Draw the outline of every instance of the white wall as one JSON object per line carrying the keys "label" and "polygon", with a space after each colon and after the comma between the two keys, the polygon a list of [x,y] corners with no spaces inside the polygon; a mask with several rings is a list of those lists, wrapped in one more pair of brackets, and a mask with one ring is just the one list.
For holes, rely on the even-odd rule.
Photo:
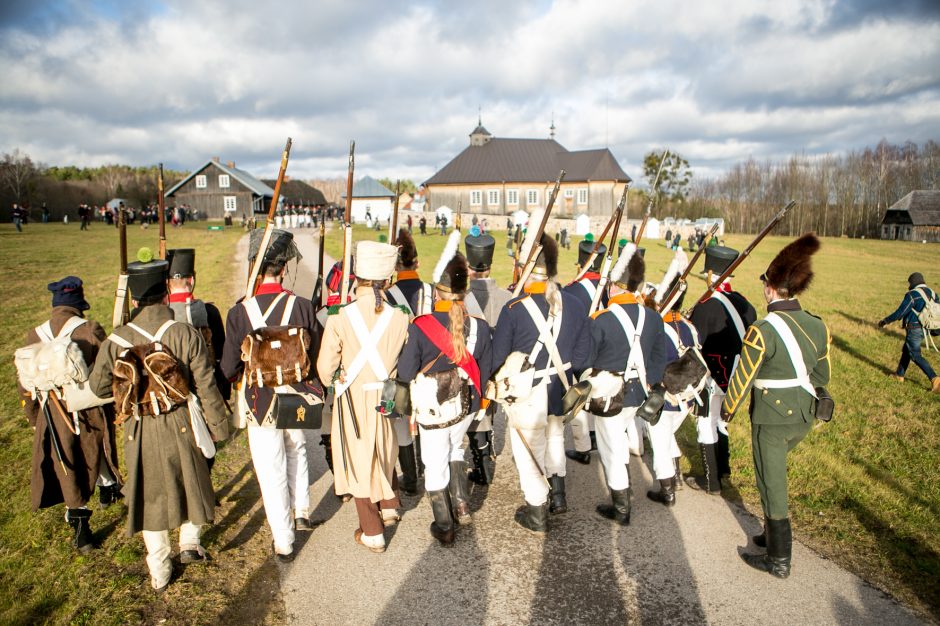
{"label": "white wall", "polygon": [[353,198],[351,209],[351,218],[353,223],[364,223],[367,207],[373,220],[377,219],[382,222],[386,222],[390,218],[393,205],[391,198],[373,198],[365,199]]}

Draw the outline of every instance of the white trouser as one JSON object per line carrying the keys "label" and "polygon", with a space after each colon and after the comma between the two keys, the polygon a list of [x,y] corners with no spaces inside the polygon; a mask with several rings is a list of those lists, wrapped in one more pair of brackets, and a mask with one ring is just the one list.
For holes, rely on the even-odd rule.
{"label": "white trouser", "polygon": [[[158,589],[166,585],[170,580],[172,574],[171,551],[170,539],[168,530],[158,531],[151,531],[143,530],[142,535],[148,552],[146,560],[151,577],[151,583],[154,589]],[[200,542],[201,536],[201,527],[186,520],[180,527],[180,538],[179,543],[180,551],[187,550],[196,550],[203,553]]]}
{"label": "white trouser", "polygon": [[676,411],[663,411],[659,420],[655,426],[648,424],[648,430],[653,456],[653,467],[656,479],[667,479],[675,475],[675,467],[672,459],[678,455],[679,449],[674,435],[681,425],[688,411],[683,409]]}
{"label": "white trouser", "polygon": [[[638,407],[634,407],[630,418],[626,420],[624,426],[627,437],[629,452],[637,456],[642,456],[644,452],[644,446],[643,433],[645,432],[647,422],[635,416],[635,412]],[[598,422],[599,420],[608,418],[598,418]]]}
{"label": "white trouser", "polygon": [[[399,447],[404,447],[413,444],[413,438],[410,429],[410,417],[407,416],[391,420],[393,427],[395,431]],[[422,455],[423,453],[423,439],[422,441]]]}
{"label": "white trouser", "polygon": [[472,416],[468,416],[461,421],[447,428],[435,429],[425,429],[419,425],[421,440],[421,452],[424,465],[425,491],[439,491],[447,488],[450,481],[450,462],[464,461],[464,453],[461,445],[472,420]]}
{"label": "white trouser", "polygon": [[697,437],[698,443],[705,444],[715,444],[718,439],[718,434],[719,430],[727,436],[726,423],[720,419],[720,410],[725,394],[716,384],[714,389],[710,395],[708,416],[697,418]]}
{"label": "white trouser", "polygon": [[96,486],[103,487],[108,487],[116,484],[116,480],[108,465],[104,450],[102,450],[99,465],[99,474],[96,482]]}
{"label": "white trouser", "polygon": [[594,416],[586,411],[583,410],[578,412],[569,424],[570,424],[575,450],[579,452],[589,452],[591,449],[590,431],[595,430],[595,420]]}
{"label": "white trouser", "polygon": [[[539,468],[544,465],[547,445],[546,429],[517,429],[509,426],[511,449],[520,479],[520,484],[525,500],[529,505],[538,506],[545,504],[550,487]],[[530,455],[521,437],[527,442],[532,455]],[[533,455],[540,465],[536,465]]]}
{"label": "white trouser", "polygon": [[546,475],[549,477],[556,475],[565,478],[567,458],[565,454],[564,443],[564,417],[560,416],[548,415],[547,421],[546,438],[547,439],[544,463],[546,470]]}
{"label": "white trouser", "polygon": [[597,417],[595,425],[598,453],[605,471],[607,483],[611,490],[622,490],[629,487],[629,475],[627,467],[630,461],[630,452],[627,431],[628,424],[635,424],[635,414],[638,407],[626,407],[619,414],[609,417]]}
{"label": "white trouser", "polygon": [[304,431],[297,429],[274,429],[248,425],[249,446],[256,475],[260,486],[266,517],[272,532],[276,550],[285,555],[291,552],[294,539],[293,519],[290,512],[293,507],[295,517],[308,517],[310,507],[308,464]]}

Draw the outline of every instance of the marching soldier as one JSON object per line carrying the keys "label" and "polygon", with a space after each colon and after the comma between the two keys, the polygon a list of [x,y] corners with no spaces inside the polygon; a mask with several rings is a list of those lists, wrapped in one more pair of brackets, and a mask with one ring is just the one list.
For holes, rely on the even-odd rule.
{"label": "marching soldier", "polygon": [[907,368],[912,361],[924,372],[931,384],[932,393],[940,393],[940,378],[920,352],[923,345],[927,339],[928,351],[930,346],[929,328],[925,328],[920,317],[928,302],[936,303],[940,301],[936,292],[928,287],[922,274],[916,271],[908,277],[908,290],[898,308],[891,314],[878,322],[879,327],[900,320],[906,333],[905,342],[902,349],[902,354],[894,376],[899,382],[903,382]]}
{"label": "marching soldier", "polygon": [[[591,369],[587,379],[592,381],[592,396],[589,406],[595,416],[598,450],[611,496],[611,504],[599,505],[596,510],[602,516],[624,526],[631,522],[631,490],[629,481],[630,441],[626,432],[630,424],[635,422],[638,409],[652,389],[661,385],[665,363],[665,342],[662,318],[642,305],[637,292],[644,287],[645,263],[642,256],[636,253],[636,245],[627,244],[611,273],[609,307],[596,313],[590,325],[591,341]],[[623,405],[618,412],[617,401]],[[608,409],[601,414],[600,407]]]}
{"label": "marching soldier", "polygon": [[[484,318],[491,328],[495,326],[502,308],[512,297],[511,292],[498,286],[495,280],[489,277],[497,241],[489,234],[482,234],[478,226],[473,226],[464,241],[469,272],[469,286],[464,302],[467,312],[471,315]],[[495,458],[493,444],[492,412],[501,410],[495,402],[491,409],[483,412],[481,418],[472,420],[468,429],[468,440],[474,467],[469,477],[475,484],[486,485],[492,482],[493,472],[488,460]]]}
{"label": "marching soldier", "polygon": [[755,476],[765,519],[765,533],[754,539],[756,544],[767,549],[766,554],[741,554],[750,566],[781,578],[790,576],[792,535],[787,504],[787,455],[811,430],[815,417],[818,389],[828,383],[830,376],[830,333],[821,318],[804,311],[796,297],[807,289],[813,277],[811,258],[821,245],[814,233],[804,235],[781,250],[761,277],[768,313],[766,317],[754,323],[747,331],[739,365],[735,369],[721,407],[721,417],[729,422],[752,389],[750,409]]}
{"label": "marching soldier", "polygon": [[[506,363],[507,368],[497,376],[508,381],[531,374],[532,378],[526,384],[525,395],[504,406],[510,421],[510,440],[526,504],[516,512],[515,520],[531,531],[546,532],[548,512],[559,514],[568,511],[564,478],[566,474],[562,399],[564,387],[559,377],[564,376],[569,383],[585,366],[590,348],[586,310],[578,299],[561,291],[554,279],[557,274],[558,246],[552,238],[543,234],[540,242],[542,249],[524,286],[524,294],[509,301],[500,313],[493,339],[493,366],[495,371]],[[551,506],[546,505],[550,492]]]}
{"label": "marching soldier", "polygon": [[[730,473],[730,461],[727,430],[720,418],[720,407],[732,372],[739,357],[746,330],[756,319],[756,311],[743,295],[731,289],[730,279],[720,284],[708,300],[695,304],[689,319],[695,327],[702,343],[702,353],[713,381],[708,400],[699,410],[697,422],[697,435],[705,476],[688,476],[685,482],[692,488],[717,496],[721,490],[721,477]],[[738,256],[738,252],[730,248],[714,245],[705,249],[705,269],[709,284],[724,272]]]}
{"label": "marching soldier", "polygon": [[[115,478],[118,474],[113,425],[114,420],[113,405],[109,404],[70,413],[54,391],[46,394],[46,400],[20,387],[26,417],[34,431],[30,487],[32,511],[64,503],[66,507],[66,520],[73,530],[73,546],[82,554],[94,549],[94,539],[88,523],[92,513],[87,504],[98,483],[100,504],[105,505],[123,497]],[[97,322],[85,318],[83,313],[91,307],[84,298],[82,280],[70,275],[47,286],[52,295],[52,308],[49,320],[27,334],[26,345],[50,342],[54,338],[67,336],[80,348],[84,362],[92,365],[106,334]],[[41,402],[45,402],[50,419],[44,419]]]}
{"label": "marching soldier", "polygon": [[469,273],[467,261],[458,251],[449,259],[446,250],[435,272],[435,313],[417,317],[409,328],[408,339],[398,363],[398,374],[401,381],[410,383],[412,406],[421,434],[423,460],[425,464],[425,488],[430,498],[434,517],[430,533],[443,544],[450,544],[455,537],[454,519],[460,524],[470,524],[469,483],[462,446],[463,438],[475,415],[481,410],[482,382],[490,378],[491,354],[490,326],[481,318],[467,315],[464,305]]}
{"label": "marching soldier", "polygon": [[[433,298],[432,286],[420,279],[417,271],[419,266],[418,253],[413,238],[406,228],[400,228],[394,245],[398,246],[398,260],[396,264],[397,280],[385,293],[389,302],[407,311],[412,317],[432,312]],[[419,462],[415,439],[412,435],[410,419],[393,419],[398,443],[400,447],[398,457],[402,472],[401,491],[407,495],[414,495],[418,492]]]}
{"label": "marching soldier", "polygon": [[[233,382],[239,380],[239,422],[247,427],[248,442],[254,468],[261,492],[266,518],[273,536],[273,552],[280,562],[291,562],[294,557],[295,531],[308,531],[312,529],[309,519],[310,508],[308,463],[305,431],[297,428],[278,429],[270,415],[275,398],[275,389],[256,380],[248,382],[242,357],[242,344],[252,331],[270,326],[289,326],[308,330],[313,337],[317,332],[314,306],[309,300],[285,290],[282,284],[289,262],[302,258],[290,232],[274,228],[259,269],[260,283],[253,297],[239,301],[227,312],[225,340],[221,365],[226,378]],[[254,262],[259,253],[264,230],[251,231],[249,246],[249,265]],[[311,342],[306,352],[310,363],[316,363],[315,342]],[[316,377],[312,367],[307,380]]]}
{"label": "marching soldier", "polygon": [[400,505],[395,467],[399,451],[395,428],[376,408],[381,404],[383,382],[395,377],[398,358],[407,336],[409,320],[405,311],[386,302],[382,294],[395,269],[399,251],[393,246],[373,241],[359,241],[356,249],[357,297],[351,304],[331,306],[317,362],[317,369],[323,382],[333,380],[334,396],[331,430],[340,437],[338,444],[333,446],[334,485],[337,494],[349,493],[354,497],[360,526],[354,532],[354,540],[374,552],[385,552],[384,525],[396,523]]}
{"label": "marching soldier", "polygon": [[[589,464],[591,459],[590,451],[597,449],[594,417],[587,411],[581,410],[570,423],[574,445],[574,450],[566,450],[566,457],[585,465]],[[600,242],[597,254],[591,266],[581,279],[566,286],[563,291],[576,297],[583,303],[585,311],[589,311],[600,281],[600,276],[599,272],[607,251],[607,246]],[[585,265],[594,249],[594,236],[589,232],[579,244],[578,251],[578,269]],[[606,298],[602,294],[599,307],[602,309],[607,307]]]}
{"label": "marching soldier", "polygon": [[[199,332],[189,324],[175,323],[172,310],[167,306],[167,261],[132,262],[127,266],[128,283],[136,313],[131,323],[117,327],[101,346],[89,381],[92,391],[100,397],[111,397],[116,363],[136,346],[158,345],[177,361],[177,372],[168,373],[164,382],[183,379],[200,403],[205,422],[191,415],[185,399],[181,404],[173,403],[167,413],[157,400],[138,404],[135,395],[115,399],[131,411],[120,415],[124,420],[125,461],[128,473],[124,490],[128,511],[126,530],[129,537],[141,530],[148,553],[147,560],[153,589],[162,594],[169,584],[172,572],[169,530],[180,527],[180,560],[184,563],[204,563],[210,559],[201,545],[201,525],[213,523],[215,497],[204,455],[206,446],[214,452],[213,442],[228,438],[229,416],[215,382],[213,367],[206,345]],[[148,378],[142,371],[135,374],[141,381]]]}

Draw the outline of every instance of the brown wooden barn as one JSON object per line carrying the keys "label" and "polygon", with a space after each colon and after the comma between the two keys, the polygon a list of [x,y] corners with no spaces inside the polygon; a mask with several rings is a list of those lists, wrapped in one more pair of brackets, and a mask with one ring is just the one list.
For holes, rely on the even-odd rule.
{"label": "brown wooden barn", "polygon": [[233,162],[223,163],[216,157],[208,161],[166,192],[165,197],[169,206],[185,204],[209,219],[219,219],[228,215],[235,219],[254,213],[266,213],[274,193],[273,189],[249,173],[235,167]]}
{"label": "brown wooden barn", "polygon": [[881,239],[894,240],[902,240],[920,242],[940,242],[940,190],[916,190],[909,193],[887,209],[886,213],[881,222]]}

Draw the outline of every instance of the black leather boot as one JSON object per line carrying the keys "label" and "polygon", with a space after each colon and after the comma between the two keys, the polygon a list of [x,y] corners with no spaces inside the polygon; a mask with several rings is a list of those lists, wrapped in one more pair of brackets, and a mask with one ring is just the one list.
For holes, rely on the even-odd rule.
{"label": "black leather boot", "polygon": [[674,506],[676,502],[674,484],[675,478],[671,477],[667,479],[659,479],[660,491],[654,491],[651,490],[647,492],[647,497],[651,500],[658,502],[668,507]]}
{"label": "black leather boot", "polygon": [[760,548],[767,548],[767,541],[766,536],[767,531],[766,529],[766,524],[763,530],[760,534],[751,537],[751,539],[755,545]]}
{"label": "black leather boot", "polygon": [[492,432],[474,432],[469,434],[469,446],[473,461],[474,467],[469,476],[470,480],[476,484],[485,486],[492,482],[494,474],[492,467]]}
{"label": "black leather boot", "polygon": [[674,479],[674,487],[676,491],[681,490],[684,483],[681,471],[680,457],[674,457],[673,461],[674,461],[675,472]]}
{"label": "black leather boot", "polygon": [[333,473],[333,462],[331,440],[331,434],[321,434],[321,441],[319,445],[324,447],[325,460],[331,473]]}
{"label": "black leather boot", "polygon": [[622,490],[610,490],[611,496],[612,504],[607,504],[599,505],[595,508],[598,514],[623,526],[629,525],[631,513],[631,489],[629,488]]}
{"label": "black leather boot", "polygon": [[99,500],[101,507],[107,507],[124,497],[121,491],[121,485],[114,483],[116,484],[105,486],[98,486]]}
{"label": "black leather boot", "polygon": [[431,502],[431,506],[434,519],[430,526],[430,531],[433,537],[439,541],[442,545],[447,545],[453,543],[455,536],[455,524],[452,516],[450,498],[447,490],[441,490],[437,491],[429,491],[428,494]]}
{"label": "black leather boot", "polygon": [[89,509],[83,508],[67,509],[66,516],[66,520],[73,529],[74,533],[72,544],[81,554],[87,554],[95,548],[93,535],[90,529],[89,521],[92,513]]}
{"label": "black leather boot", "polygon": [[418,492],[418,485],[417,462],[414,444],[399,447],[399,462],[401,466],[402,476],[399,482],[399,486],[402,493],[409,496],[415,496]]}
{"label": "black leather boot", "polygon": [[591,443],[591,451],[597,451],[597,445],[596,432],[593,430],[589,431],[589,432]]}
{"label": "black leather boot", "polygon": [[547,503],[537,506],[527,504],[516,510],[515,517],[515,521],[522,526],[530,531],[543,533],[547,531],[548,509],[548,504]]}
{"label": "black leather boot", "polygon": [[778,578],[786,578],[790,575],[791,565],[792,539],[792,531],[789,519],[776,520],[767,518],[765,522],[767,550],[767,554],[742,554],[742,559],[750,566],[756,569],[767,572]]}
{"label": "black leather boot", "polygon": [[704,477],[694,476],[687,477],[685,481],[689,487],[696,490],[705,491],[710,495],[719,495],[721,491],[721,485],[718,473],[715,446],[714,444],[699,444],[705,475]]}
{"label": "black leather boot", "polygon": [[565,480],[563,476],[553,475],[549,478],[550,490],[550,505],[549,509],[550,513],[554,515],[566,513],[568,509],[567,504],[565,486]]}
{"label": "black leather boot", "polygon": [[449,489],[453,514],[458,524],[465,525],[472,523],[472,519],[470,511],[469,494],[469,480],[467,470],[467,463],[464,461],[452,461],[450,464],[450,474]]}
{"label": "black leather boot", "polygon": [[591,461],[591,457],[590,452],[582,452],[572,449],[570,450],[566,450],[565,453],[566,457],[584,465],[589,465]]}
{"label": "black leather boot", "polygon": [[719,431],[717,441],[715,445],[716,465],[717,474],[719,478],[730,475],[731,471],[730,464],[730,456],[729,439],[727,435]]}

